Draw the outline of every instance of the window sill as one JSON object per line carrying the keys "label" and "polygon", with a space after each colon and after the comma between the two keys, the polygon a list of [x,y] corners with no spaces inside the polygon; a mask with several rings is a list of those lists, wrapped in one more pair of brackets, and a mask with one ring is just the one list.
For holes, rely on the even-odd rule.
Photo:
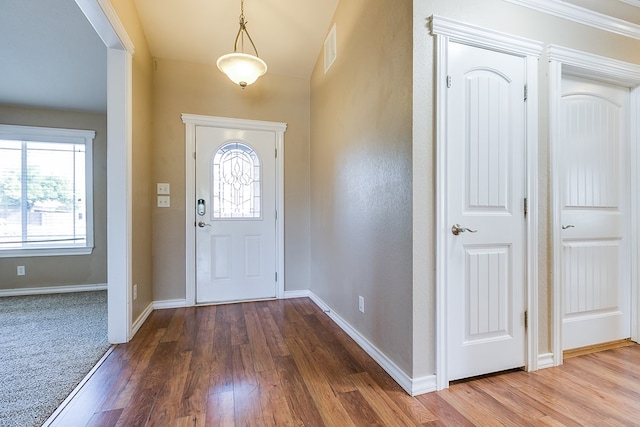
{"label": "window sill", "polygon": [[89,255],[93,252],[93,247],[83,247],[81,248],[49,248],[27,249],[4,250],[0,250],[0,258],[25,258],[43,256],[66,256],[85,255]]}

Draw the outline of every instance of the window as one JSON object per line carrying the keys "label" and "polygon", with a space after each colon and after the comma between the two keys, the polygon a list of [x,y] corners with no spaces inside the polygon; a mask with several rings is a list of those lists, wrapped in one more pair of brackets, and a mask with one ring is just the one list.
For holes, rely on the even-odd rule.
{"label": "window", "polygon": [[46,256],[57,255],[90,254],[93,248],[92,147],[95,131],[0,125],[0,257]]}
{"label": "window", "polygon": [[238,142],[232,142],[221,147],[214,156],[212,169],[213,175],[212,184],[213,194],[213,217],[217,219],[252,218],[260,219],[261,215],[261,202],[260,162],[256,152],[246,145]]}

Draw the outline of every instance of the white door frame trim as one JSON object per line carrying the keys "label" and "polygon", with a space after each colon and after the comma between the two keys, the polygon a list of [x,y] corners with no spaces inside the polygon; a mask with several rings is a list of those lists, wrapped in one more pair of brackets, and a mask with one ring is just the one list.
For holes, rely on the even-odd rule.
{"label": "white door frame trim", "polygon": [[525,120],[526,132],[525,138],[527,170],[526,174],[528,207],[527,224],[526,266],[526,305],[528,313],[526,367],[528,371],[538,370],[538,239],[537,235],[538,221],[538,184],[538,58],[543,49],[543,43],[463,23],[439,16],[433,15],[430,20],[431,34],[435,36],[436,50],[436,73],[434,82],[436,94],[435,121],[436,125],[436,302],[436,381],[438,391],[449,387],[447,344],[447,278],[446,271],[447,237],[450,230],[450,224],[445,223],[447,202],[446,162],[447,82],[448,42],[455,42],[523,57],[526,61],[526,80],[528,87],[528,95]]}
{"label": "white door frame trim", "polygon": [[285,281],[284,255],[284,133],[288,127],[286,123],[251,120],[189,114],[183,113],[182,120],[185,125],[185,180],[186,188],[185,229],[186,243],[185,247],[186,271],[186,306],[196,306],[196,271],[195,262],[196,258],[195,247],[196,238],[195,221],[195,172],[196,126],[202,126],[232,129],[271,131],[275,133],[277,154],[276,161],[276,207],[277,211],[276,232],[276,271],[277,275],[276,298],[280,299],[284,298]]}
{"label": "white door frame trim", "polygon": [[132,57],[134,53],[134,46],[117,14],[108,0],[75,0],[78,5],[107,47],[107,235],[108,249],[107,253],[108,323],[108,339],[111,344],[129,342],[132,336],[131,278],[132,274],[131,252],[132,204],[131,198],[132,174]]}
{"label": "white door frame trim", "polygon": [[563,364],[562,325],[562,257],[560,184],[558,174],[560,163],[558,148],[560,143],[559,126],[562,74],[567,73],[573,75],[602,81],[630,88],[630,110],[628,115],[629,159],[630,176],[629,213],[631,223],[629,231],[630,241],[630,257],[632,261],[630,266],[631,300],[631,338],[638,343],[640,324],[640,312],[638,286],[633,285],[639,278],[638,262],[640,254],[638,234],[640,227],[640,197],[636,192],[640,187],[640,146],[640,129],[636,115],[640,113],[640,65],[625,62],[551,44],[548,48],[550,92],[549,98],[550,122],[551,183],[552,187],[552,221],[551,225],[553,252],[553,289],[552,293],[553,303],[552,325],[553,341],[553,364],[557,366]]}

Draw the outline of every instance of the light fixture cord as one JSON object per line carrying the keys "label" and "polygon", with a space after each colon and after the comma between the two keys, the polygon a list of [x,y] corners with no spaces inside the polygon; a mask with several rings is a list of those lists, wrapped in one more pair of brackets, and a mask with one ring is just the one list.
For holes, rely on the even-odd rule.
{"label": "light fixture cord", "polygon": [[247,21],[245,21],[244,12],[244,0],[241,0],[241,13],[239,19],[239,23],[240,27],[237,34],[234,45],[234,52],[237,52],[237,48],[240,37],[242,34],[242,44],[241,46],[243,54],[244,52],[244,34],[246,34],[254,50],[257,57],[259,56],[257,49],[246,27]]}

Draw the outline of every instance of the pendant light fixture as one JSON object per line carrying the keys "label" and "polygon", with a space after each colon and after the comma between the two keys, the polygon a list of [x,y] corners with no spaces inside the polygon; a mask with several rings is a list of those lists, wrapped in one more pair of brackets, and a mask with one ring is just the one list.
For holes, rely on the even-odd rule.
{"label": "pendant light fixture", "polygon": [[[246,27],[247,22],[244,16],[244,0],[241,0],[241,13],[239,19],[239,29],[235,39],[234,48],[234,52],[221,56],[217,61],[217,66],[219,70],[223,72],[236,84],[243,88],[255,82],[258,78],[266,73],[267,69],[266,63],[258,57],[258,53],[254,43],[249,34]],[[244,39],[245,33],[253,48],[255,55],[244,53]],[[241,52],[237,52],[239,40],[241,44]]]}

